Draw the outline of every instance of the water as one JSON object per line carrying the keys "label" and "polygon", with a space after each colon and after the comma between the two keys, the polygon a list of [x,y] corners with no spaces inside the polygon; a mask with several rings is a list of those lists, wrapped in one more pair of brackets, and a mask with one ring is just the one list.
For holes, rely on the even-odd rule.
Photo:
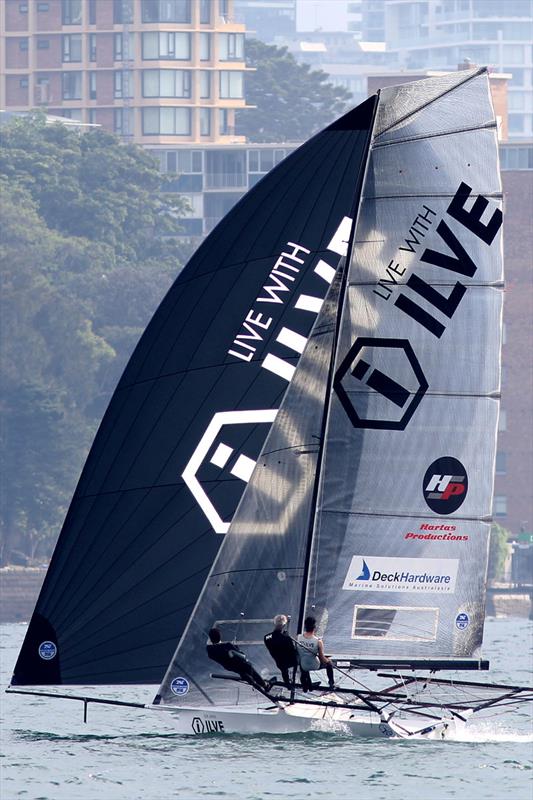
{"label": "water", "polygon": [[[232,736],[211,738],[181,737],[157,714],[135,709],[89,706],[89,724],[83,725],[81,702],[3,695],[1,725],[2,755],[1,800],[154,800],[224,798],[231,800],[307,800],[311,797],[332,800],[387,800],[468,798],[472,800],[531,800],[533,793],[533,741],[531,709],[492,718],[472,728],[462,741],[357,740],[338,734],[319,733],[287,736]],[[484,655],[490,655],[493,666],[490,681],[527,685],[531,682],[533,623],[521,619],[487,619]],[[6,686],[26,628],[23,624],[2,625],[1,668],[2,687]],[[153,697],[152,687],[121,688],[117,690],[94,690],[90,693],[145,703]]]}

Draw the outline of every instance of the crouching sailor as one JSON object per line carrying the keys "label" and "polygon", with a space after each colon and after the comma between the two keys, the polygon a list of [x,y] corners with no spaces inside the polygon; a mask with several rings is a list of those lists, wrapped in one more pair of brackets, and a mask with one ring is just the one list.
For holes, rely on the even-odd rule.
{"label": "crouching sailor", "polygon": [[312,690],[313,686],[309,672],[325,668],[326,670],[330,689],[334,690],[334,675],[332,662],[325,656],[323,648],[323,642],[315,635],[316,625],[315,617],[309,616],[304,620],[304,633],[298,635],[297,640],[301,674],[301,683],[304,692]]}
{"label": "crouching sailor", "polygon": [[237,673],[243,679],[252,685],[268,692],[271,687],[271,682],[265,682],[261,676],[255,669],[242,650],[235,644],[221,641],[221,631],[217,628],[212,628],[209,632],[209,637],[211,644],[206,645],[207,655],[226,670]]}
{"label": "crouching sailor", "polygon": [[295,645],[286,628],[288,618],[282,614],[278,614],[273,618],[274,628],[272,632],[264,636],[264,643],[274,661],[281,672],[284,684],[288,689],[292,689],[292,684],[289,674],[289,670],[293,668],[293,682],[294,680],[294,673],[298,664],[298,660]]}

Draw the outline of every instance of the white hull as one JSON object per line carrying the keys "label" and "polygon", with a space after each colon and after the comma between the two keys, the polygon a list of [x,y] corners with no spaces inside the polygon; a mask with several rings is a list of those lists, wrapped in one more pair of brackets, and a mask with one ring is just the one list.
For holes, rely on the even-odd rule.
{"label": "white hull", "polygon": [[279,734],[300,733],[312,731],[350,734],[358,738],[418,738],[445,739],[456,729],[456,721],[449,719],[431,720],[419,717],[408,716],[387,721],[380,719],[378,714],[350,709],[309,705],[297,703],[291,705],[262,707],[201,707],[195,708],[164,706],[150,706],[150,708],[169,714],[178,733],[186,735],[239,734]]}

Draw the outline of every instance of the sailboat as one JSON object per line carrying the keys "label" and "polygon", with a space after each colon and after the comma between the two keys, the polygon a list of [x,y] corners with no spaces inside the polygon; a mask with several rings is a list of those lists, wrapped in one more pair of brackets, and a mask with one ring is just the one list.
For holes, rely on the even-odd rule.
{"label": "sailboat", "polygon": [[[112,398],[84,468],[23,644],[9,692],[50,694],[27,686],[162,683],[149,708],[170,718],[182,734],[308,731],[320,726],[363,736],[444,738],[483,709],[517,704],[533,698],[531,689],[436,677],[438,670],[488,670],[481,651],[499,397],[503,271],[501,194],[496,128],[486,69],[445,75],[382,90],[305,143],[252,188],[203,243],[169,291],[141,339]],[[297,679],[289,690],[279,680],[263,689],[217,667],[206,654],[207,632],[214,627],[245,652],[261,675],[276,674],[262,639],[280,612],[290,617],[289,634],[296,639],[306,615],[314,615],[336,671],[337,687],[304,693]],[[107,702],[81,695],[63,695],[88,702]]]}

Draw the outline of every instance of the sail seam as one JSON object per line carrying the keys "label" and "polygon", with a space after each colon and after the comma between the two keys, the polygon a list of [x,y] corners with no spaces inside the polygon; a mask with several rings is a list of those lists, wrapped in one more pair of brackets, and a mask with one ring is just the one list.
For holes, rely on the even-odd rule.
{"label": "sail seam", "polygon": [[390,141],[375,143],[372,148],[375,149],[401,144],[439,137],[454,135],[459,133],[490,129],[497,129],[497,124],[494,120],[480,125],[470,126],[466,126],[462,128],[426,134],[421,134]]}
{"label": "sail seam", "polygon": [[467,83],[472,80],[487,72],[486,68],[483,67],[469,75],[464,79],[460,81],[425,103],[396,120],[395,122],[382,130],[376,135],[375,140],[390,130],[416,114],[423,110],[443,97],[453,92]]}
{"label": "sail seam", "polygon": [[[393,195],[365,195],[363,200],[399,200],[415,198],[452,198],[456,195],[452,193],[429,193],[424,193],[399,194]],[[497,199],[503,199],[503,192],[472,192],[470,196],[473,198],[477,197],[481,197]]]}
{"label": "sail seam", "polygon": [[[429,514],[411,513],[393,513],[381,512],[359,511],[334,509],[321,507],[320,514],[335,514],[347,516],[355,516],[374,517],[396,519],[427,519]],[[453,521],[480,522],[491,522],[493,518],[492,515],[484,515],[480,516],[456,516],[452,517]]]}

